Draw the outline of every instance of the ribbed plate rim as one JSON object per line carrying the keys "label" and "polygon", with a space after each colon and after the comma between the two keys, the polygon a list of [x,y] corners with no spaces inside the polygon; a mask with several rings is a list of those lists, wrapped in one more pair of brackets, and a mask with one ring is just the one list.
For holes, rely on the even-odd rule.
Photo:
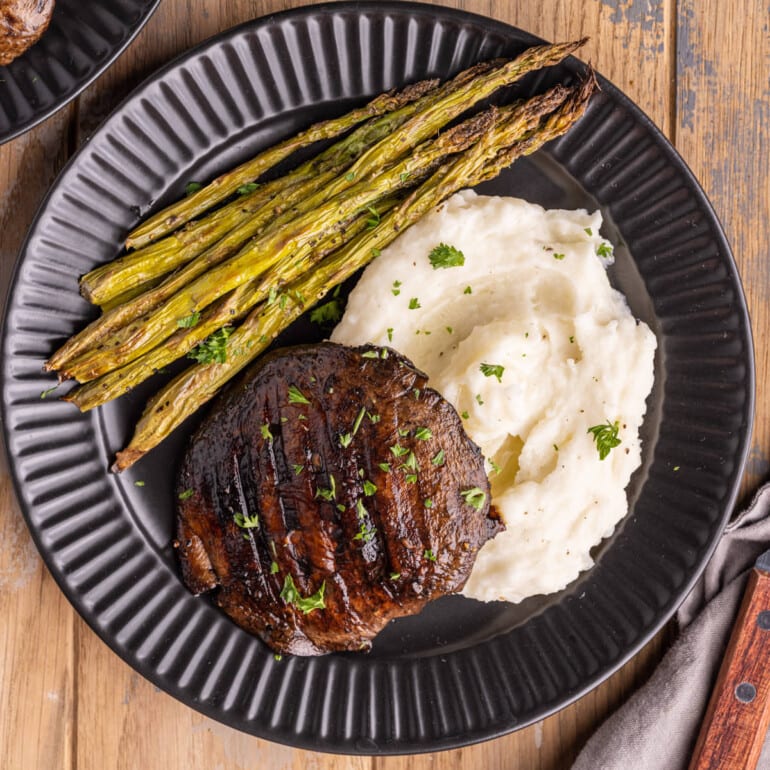
{"label": "ribbed plate rim", "polygon": [[[253,734],[299,747],[337,753],[384,754],[418,753],[459,747],[501,736],[551,714],[567,705],[598,685],[638,652],[668,620],[700,575],[718,542],[718,537],[737,499],[739,481],[748,456],[755,397],[755,368],[748,311],[734,259],[720,223],[704,192],[685,162],[650,120],[630,99],[605,79],[601,78],[602,88],[626,109],[647,131],[657,146],[674,165],[708,217],[737,287],[735,312],[740,316],[747,343],[747,397],[744,403],[745,433],[731,478],[730,491],[718,528],[703,559],[688,581],[686,587],[657,618],[654,626],[634,645],[627,649],[611,668],[602,671],[568,694],[552,707],[530,715],[521,722],[492,731],[450,737],[429,745],[382,746],[375,752],[357,749],[349,745],[329,745],[312,736],[298,736],[289,741],[270,734],[270,730],[249,730]],[[423,13],[473,23],[485,29],[492,29],[510,39],[538,42],[532,35],[507,24],[480,15],[422,3],[390,2],[373,5],[351,2],[341,2],[302,7],[252,20],[220,33],[173,60],[139,86],[107,119],[100,130],[106,129],[130,101],[140,98],[145,90],[167,74],[244,31],[275,22],[306,18],[314,14],[363,11],[396,14]],[[49,567],[53,576],[71,603],[109,647],[134,668],[181,701],[217,720],[233,725],[221,711],[191,698],[181,689],[166,681],[117,645],[93,623],[78,597],[68,586],[65,577]],[[39,551],[46,557],[40,533],[35,531],[21,481],[14,463],[10,438],[7,429],[8,403],[6,397],[2,401],[3,438],[9,458],[12,479],[21,508]],[[33,222],[16,264],[10,285],[8,308],[19,278],[21,260],[45,210],[47,202],[79,155],[75,154],[67,164],[49,192]],[[0,375],[4,392],[10,381],[5,367]],[[5,328],[2,341],[3,353],[8,348],[9,332]]]}

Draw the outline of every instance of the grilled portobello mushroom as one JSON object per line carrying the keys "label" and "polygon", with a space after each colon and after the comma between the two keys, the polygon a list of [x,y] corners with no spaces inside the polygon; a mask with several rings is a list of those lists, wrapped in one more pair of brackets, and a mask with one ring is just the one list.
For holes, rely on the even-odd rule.
{"label": "grilled portobello mushroom", "polygon": [[241,382],[220,398],[190,442],[178,478],[177,546],[185,583],[195,594],[212,591],[216,602],[239,626],[257,635],[278,652],[313,656],[333,651],[368,649],[374,636],[394,617],[417,613],[428,601],[463,588],[481,546],[503,528],[489,501],[489,486],[480,449],[465,435],[460,418],[450,404],[426,385],[428,378],[394,350],[369,346],[354,348],[326,343],[280,350],[264,358]]}
{"label": "grilled portobello mushroom", "polygon": [[37,42],[48,27],[54,10],[55,0],[0,0],[0,66],[8,64]]}

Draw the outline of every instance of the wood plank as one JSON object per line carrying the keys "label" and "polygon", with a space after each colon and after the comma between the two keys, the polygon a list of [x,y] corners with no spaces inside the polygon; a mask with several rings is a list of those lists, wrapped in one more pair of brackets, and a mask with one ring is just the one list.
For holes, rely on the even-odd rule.
{"label": "wood plank", "polygon": [[[705,189],[721,220],[733,249],[745,288],[751,317],[760,373],[767,372],[767,348],[764,343],[770,332],[770,265],[767,243],[767,223],[770,216],[770,153],[767,142],[767,127],[770,122],[770,84],[767,79],[770,62],[769,8],[766,0],[745,0],[741,3],[738,23],[734,5],[716,0],[680,0],[678,39],[676,145]],[[757,384],[757,407],[752,448],[742,490],[745,496],[762,480],[766,480],[770,469],[770,412],[766,377],[759,376]]]}
{"label": "wood plank", "polygon": [[[16,502],[4,452],[0,456],[0,616],[0,746],[3,768],[33,770],[56,767],[65,770],[72,768],[71,726],[74,720],[75,690],[72,635],[74,613],[41,561]],[[28,226],[39,204],[67,157],[68,135],[72,111],[70,107],[23,137],[0,147],[0,275],[0,286],[7,286]]]}

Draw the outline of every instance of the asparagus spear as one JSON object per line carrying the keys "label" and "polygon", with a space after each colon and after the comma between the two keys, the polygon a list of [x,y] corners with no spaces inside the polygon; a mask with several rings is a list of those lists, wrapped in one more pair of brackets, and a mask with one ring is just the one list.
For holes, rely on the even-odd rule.
{"label": "asparagus spear", "polygon": [[[170,276],[166,280],[124,303],[109,310],[67,341],[61,348],[54,353],[44,366],[46,370],[64,371],[70,363],[100,345],[102,341],[151,311],[211,267],[220,263],[237,251],[251,237],[258,233],[282,208],[268,205],[258,209],[255,213],[192,261]],[[328,183],[335,174],[331,171],[305,181],[284,192],[283,207],[302,199],[315,185]]]}
{"label": "asparagus spear", "polygon": [[[229,303],[220,307],[221,303],[217,303],[214,311],[205,314],[195,328],[176,332],[164,344],[149,351],[137,359],[70,392],[65,400],[73,401],[83,412],[119,396],[150,376],[156,371],[187,352],[190,348],[217,328],[217,318],[220,326],[232,322],[258,302],[267,297],[271,288],[275,289],[295,279],[301,271],[310,267],[319,257],[317,248],[313,258],[307,264],[292,257],[283,261],[270,270],[258,282],[257,290],[242,293],[238,298],[237,306]],[[537,124],[541,116],[547,114],[562,103],[569,93],[568,89],[558,86],[541,96],[537,96],[525,103],[510,108],[501,114],[500,120],[509,122],[508,141],[512,141],[516,135],[523,139]],[[493,133],[484,136],[482,141],[488,143]],[[340,238],[333,240],[334,246],[339,245]],[[387,210],[380,206],[379,214]],[[359,217],[358,228],[364,222]],[[348,235],[354,234],[349,230]]]}
{"label": "asparagus spear", "polygon": [[314,180],[317,187],[321,187],[329,180],[318,177],[328,171],[341,172],[369,147],[391,133],[423,106],[440,97],[446,87],[437,88],[437,80],[425,80],[410,86],[396,94],[392,100],[393,106],[398,108],[366,123],[316,157],[309,160],[288,174],[263,184],[202,219],[193,222],[162,239],[144,246],[90,272],[81,279],[81,293],[92,303],[103,305],[124,291],[126,287],[167,273],[197,256],[249,216],[269,205],[280,195],[281,201],[279,211],[292,204],[284,200],[283,193],[299,183]]}
{"label": "asparagus spear", "polygon": [[[555,63],[584,42],[577,42],[530,49],[516,59],[498,67],[496,62],[478,64],[461,73],[435,93],[424,96],[413,105],[415,114],[400,130],[392,133],[365,153],[348,173],[329,186],[323,186],[317,194],[306,202],[303,211],[321,206],[328,197],[342,194],[358,178],[364,178],[380,166],[404,154],[421,139],[431,135],[443,125],[466,109],[469,103],[490,94],[499,87],[516,79],[530,69],[547,64]],[[140,315],[168,298],[171,292],[204,271],[193,268],[190,273],[174,277],[172,284],[150,295],[144,296],[134,304],[95,322],[65,345],[46,365],[46,369],[63,370],[63,376],[74,376],[81,381],[86,381],[122,364],[121,360],[90,374],[82,359],[79,366],[73,359],[77,356],[88,359],[87,348],[96,341],[104,338],[134,319],[145,320]],[[226,241],[227,249],[217,249],[213,255],[208,253],[201,265],[206,269],[229,254],[229,246],[238,241],[238,236]],[[252,229],[245,225],[235,235],[239,236]],[[117,339],[114,348],[121,343]]]}
{"label": "asparagus spear", "polygon": [[181,373],[149,401],[128,446],[118,453],[112,471],[119,472],[129,467],[159,443],[196,410],[212,398],[225,383],[259,355],[285,327],[334,286],[345,280],[389,243],[404,229],[462,186],[472,186],[495,176],[519,155],[531,153],[547,142],[561,135],[583,114],[597,82],[590,70],[588,76],[555,113],[543,119],[537,128],[525,130],[525,139],[510,144],[510,135],[520,136],[522,106],[508,110],[492,131],[457,159],[445,163],[373,230],[364,233],[322,262],[318,267],[294,283],[287,294],[294,299],[282,308],[277,304],[257,306],[233,333],[228,344],[228,358],[225,364],[198,364]]}
{"label": "asparagus spear", "polygon": [[[277,291],[295,279],[306,269],[337,249],[349,237],[354,237],[368,226],[368,212],[359,216],[350,226],[346,234],[334,233],[315,249],[310,260],[298,263],[293,257],[282,262],[260,279],[240,286],[211,305],[198,317],[191,317],[162,345],[156,347],[124,366],[76,388],[64,396],[63,400],[73,403],[82,411],[90,410],[122,395],[157,372],[170,363],[186,354],[215,331],[239,320],[257,304],[264,300],[286,302],[289,295]],[[386,214],[398,200],[394,197],[382,201],[380,211]]]}
{"label": "asparagus spear", "polygon": [[[262,188],[262,192],[250,195],[245,208],[238,200],[202,221],[170,237],[183,239],[191,245],[176,255],[180,262],[203,252],[193,264],[173,276],[155,291],[144,293],[135,301],[106,313],[72,338],[48,360],[44,368],[48,370],[62,370],[77,356],[172,296],[177,290],[236,251],[241,243],[258,232],[268,219],[312,190],[322,191],[298,208],[290,209],[284,217],[275,222],[275,227],[287,223],[292,215],[310,210],[323,203],[328,191],[324,192],[329,176],[319,176],[322,171],[348,164],[369,147],[390,134],[411,116],[460,87],[498,67],[499,61],[477,63],[438,88],[433,88],[435,81],[424,81],[401,91],[404,99],[420,96],[416,100],[361,127],[316,158],[307,162],[287,176],[306,183],[281,197],[283,207],[258,206],[276,190],[280,191],[283,178]],[[116,291],[123,291],[126,283],[136,277],[133,271],[142,270],[147,275],[153,260],[157,258],[156,247],[165,254],[162,246],[168,238],[124,258],[128,275],[111,269],[115,262],[89,273],[81,284],[81,291],[94,302],[110,302]],[[255,217],[243,223],[210,249],[203,251],[204,246],[234,226],[243,213],[256,212]],[[206,239],[199,237],[199,233],[214,236]],[[89,276],[94,277],[94,282],[88,283]],[[209,220],[215,220],[213,228]]]}
{"label": "asparagus spear", "polygon": [[373,205],[378,199],[405,187],[408,179],[418,179],[449,154],[461,151],[469,146],[488,130],[493,119],[492,113],[489,109],[450,129],[431,141],[426,141],[403,160],[385,169],[378,175],[366,179],[319,207],[300,216],[287,228],[272,229],[265,235],[243,248],[237,255],[214,267],[157,308],[113,335],[95,350],[90,350],[68,363],[65,373],[81,382],[87,382],[132,360],[163,341],[175,331],[179,320],[197,312],[239,285],[255,278],[284,257],[304,258],[327,233],[344,230],[348,223],[361,211],[369,209],[376,215]]}
{"label": "asparagus spear", "polygon": [[236,200],[202,219],[191,223],[162,239],[96,269],[81,279],[81,292],[89,301],[104,306],[109,304],[124,291],[126,285],[133,285],[167,273],[176,267],[190,261],[242,221],[245,215],[254,212],[271,201],[285,189],[296,182],[312,178],[316,180],[316,188],[322,190],[327,181],[317,179],[320,173],[332,169],[339,171],[345,168],[372,145],[390,135],[411,116],[475,78],[500,66],[501,61],[478,63],[436,89],[437,80],[426,80],[408,87],[398,94],[405,104],[398,109],[366,123],[317,157],[308,161],[286,176],[278,178],[247,195],[245,200]]}
{"label": "asparagus spear", "polygon": [[396,110],[401,106],[406,95],[409,102],[413,99],[415,92],[425,88],[425,82],[410,86],[398,93],[389,92],[376,97],[363,107],[354,110],[340,117],[321,122],[264,151],[251,160],[220,176],[204,187],[181,201],[168,207],[145,221],[130,234],[126,241],[126,248],[139,248],[162,236],[179,228],[186,222],[235,193],[241,186],[253,182],[268,170],[290,156],[294,152],[317,142],[340,135],[367,119]]}
{"label": "asparagus spear", "polygon": [[[528,72],[546,66],[556,64],[585,43],[583,39],[578,41],[530,48],[518,57],[487,73],[469,80],[424,111],[423,119],[417,122],[418,115],[406,124],[407,130],[391,137],[392,143],[401,145],[402,151],[412,147],[467,109],[472,104],[486,98],[501,87],[510,84]],[[308,137],[322,138],[320,128],[334,123],[335,132],[340,124],[358,111],[354,111],[346,116],[311,128],[263,153],[255,159],[218,178],[196,193],[154,216],[130,234],[127,245],[133,247],[143,245],[175,229],[236,191],[238,187],[259,177],[264,171],[307,143]],[[365,167],[372,160],[365,155],[360,160]]]}

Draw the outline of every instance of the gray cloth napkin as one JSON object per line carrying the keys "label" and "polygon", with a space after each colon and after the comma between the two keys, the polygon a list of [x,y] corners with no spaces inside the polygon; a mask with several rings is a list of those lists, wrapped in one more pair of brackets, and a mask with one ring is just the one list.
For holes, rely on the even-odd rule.
{"label": "gray cloth napkin", "polygon": [[[605,722],[589,740],[574,764],[572,770],[686,770],[743,594],[748,572],[758,556],[770,546],[770,483],[759,491],[748,509],[728,525],[716,550],[703,575],[680,608],[676,616],[681,633],[648,682]],[[770,770],[770,736],[765,742],[758,766],[759,770]]]}

